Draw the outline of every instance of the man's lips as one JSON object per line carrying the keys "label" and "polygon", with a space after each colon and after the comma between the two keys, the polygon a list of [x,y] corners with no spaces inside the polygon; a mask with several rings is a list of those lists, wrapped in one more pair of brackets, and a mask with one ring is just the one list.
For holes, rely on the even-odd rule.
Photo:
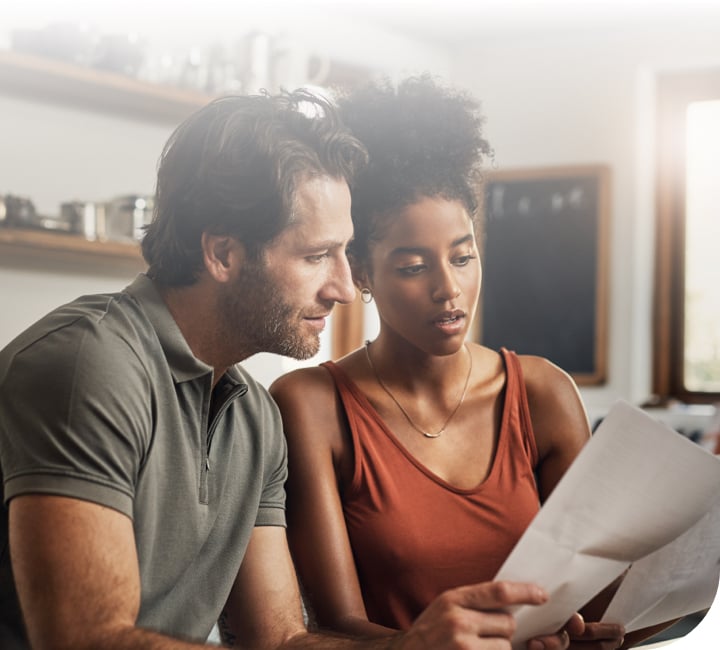
{"label": "man's lips", "polygon": [[322,314],[313,316],[305,316],[304,319],[305,320],[314,327],[320,330],[324,329],[326,324],[326,320],[329,315],[327,312],[326,314]]}

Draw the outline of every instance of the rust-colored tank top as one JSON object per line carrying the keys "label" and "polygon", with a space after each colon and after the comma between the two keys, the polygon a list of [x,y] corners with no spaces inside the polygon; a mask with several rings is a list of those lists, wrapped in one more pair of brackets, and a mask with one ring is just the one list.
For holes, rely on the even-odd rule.
{"label": "rust-colored tank top", "polygon": [[493,579],[507,556],[539,509],[539,499],[533,471],[537,461],[537,453],[519,360],[515,354],[502,349],[506,370],[506,383],[500,431],[495,455],[487,478],[475,489],[457,489],[440,478],[415,459],[395,437],[361,391],[338,366],[331,362],[322,364],[332,375],[346,412],[351,432],[354,455],[354,473],[351,484],[345,492],[343,508],[366,609],[370,620],[393,628],[407,629],[424,608],[440,593],[449,588]]}

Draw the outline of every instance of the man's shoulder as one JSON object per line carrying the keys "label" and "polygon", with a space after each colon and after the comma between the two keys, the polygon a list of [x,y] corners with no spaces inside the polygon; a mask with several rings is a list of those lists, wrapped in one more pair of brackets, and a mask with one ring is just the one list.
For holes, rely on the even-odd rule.
{"label": "man's shoulder", "polygon": [[82,296],[53,310],[31,325],[8,344],[0,353],[0,381],[13,363],[20,358],[30,361],[37,360],[49,369],[55,363],[67,363],[85,352],[90,355],[97,353],[106,361],[113,356],[120,358],[139,353],[138,349],[147,345],[152,338],[152,327],[145,317],[139,304],[130,296],[123,292]]}

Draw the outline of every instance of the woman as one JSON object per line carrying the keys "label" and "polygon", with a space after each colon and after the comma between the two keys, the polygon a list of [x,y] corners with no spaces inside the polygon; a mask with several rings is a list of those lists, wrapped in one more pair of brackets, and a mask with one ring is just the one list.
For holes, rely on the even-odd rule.
{"label": "woman", "polygon": [[[468,340],[481,286],[481,268],[476,237],[476,197],[481,163],[491,150],[481,134],[476,102],[464,94],[442,88],[428,77],[406,79],[396,90],[386,83],[367,87],[339,102],[346,124],[368,149],[371,162],[352,189],[354,237],[350,254],[354,279],[364,301],[375,300],[380,322],[378,338],[334,363],[295,371],[277,380],[270,390],[281,408],[289,446],[288,529],[292,549],[311,609],[321,626],[348,633],[376,636],[407,628],[437,595],[458,585],[491,581],[534,515],[590,436],[587,418],[575,385],[568,375],[545,359],[491,350]],[[623,635],[621,627],[589,625],[586,635],[605,638],[603,648],[619,647]]]}

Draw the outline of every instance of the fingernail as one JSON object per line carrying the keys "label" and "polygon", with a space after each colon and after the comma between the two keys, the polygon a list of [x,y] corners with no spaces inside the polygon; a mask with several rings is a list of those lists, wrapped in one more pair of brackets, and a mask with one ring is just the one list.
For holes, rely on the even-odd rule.
{"label": "fingernail", "polygon": [[543,650],[545,649],[545,645],[542,641],[535,639],[531,640],[528,644],[528,650]]}

